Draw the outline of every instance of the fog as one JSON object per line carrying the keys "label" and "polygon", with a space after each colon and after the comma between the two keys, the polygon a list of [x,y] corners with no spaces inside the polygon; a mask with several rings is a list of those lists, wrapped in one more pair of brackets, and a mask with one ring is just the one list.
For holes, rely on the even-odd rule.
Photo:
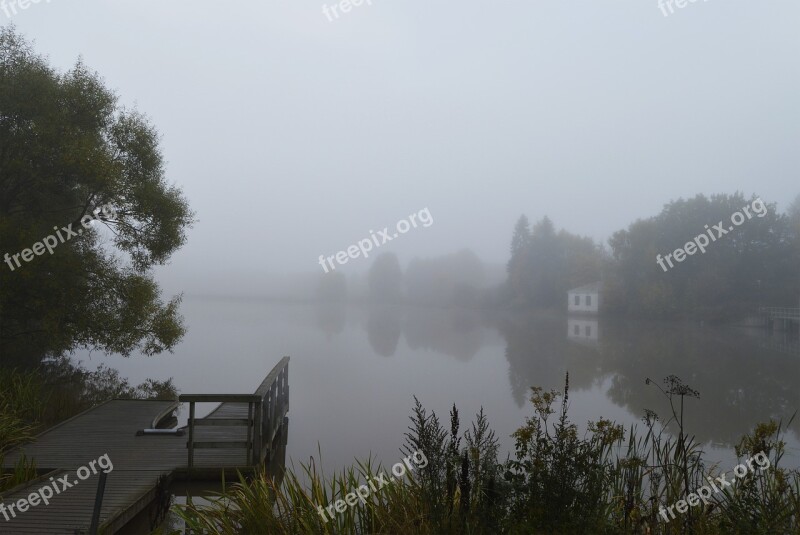
{"label": "fog", "polygon": [[[693,505],[690,487],[760,449],[775,464],[712,505],[671,524],[689,532],[730,532],[733,525],[787,534],[800,520],[800,433],[793,415],[800,406],[800,33],[798,0],[509,0],[500,2],[397,0],[282,0],[222,2],[203,0],[0,0],[0,453],[0,504],[27,504],[30,486],[106,454],[120,467],[109,483],[70,494],[15,520],[79,531],[97,494],[113,497],[95,512],[131,533],[148,533],[167,517],[169,500],[206,494],[239,468],[266,465],[269,476],[329,474],[368,458],[387,467],[414,448],[433,461],[417,491],[383,493],[407,501],[364,503],[353,532],[665,532],[657,507]],[[282,520],[292,532],[325,504],[294,492]],[[250,511],[256,525],[277,510],[253,493],[263,510],[231,502],[219,521]],[[408,517],[412,529],[378,519],[384,508]],[[321,481],[339,503],[350,493]],[[145,512],[142,496],[156,497]]]}
{"label": "fog", "polygon": [[[535,221],[547,214],[559,228],[603,242],[636,219],[655,215],[669,200],[719,192],[757,194],[784,209],[797,192],[800,78],[797,67],[799,3],[786,0],[767,2],[720,0],[691,3],[665,17],[655,1],[483,2],[371,1],[329,20],[316,0],[225,3],[193,0],[55,2],[33,4],[11,16],[11,21],[56,68],[67,70],[81,57],[88,67],[99,72],[125,105],[145,112],[161,134],[168,179],[184,191],[198,219],[185,245],[158,274],[170,291],[199,290],[236,274],[249,279],[270,274],[319,273],[318,256],[331,255],[427,206],[435,222],[430,227],[414,229],[380,249],[396,253],[403,262],[469,248],[491,266],[506,263],[513,224],[523,212]],[[364,272],[372,261],[360,258],[338,268],[345,273]]]}

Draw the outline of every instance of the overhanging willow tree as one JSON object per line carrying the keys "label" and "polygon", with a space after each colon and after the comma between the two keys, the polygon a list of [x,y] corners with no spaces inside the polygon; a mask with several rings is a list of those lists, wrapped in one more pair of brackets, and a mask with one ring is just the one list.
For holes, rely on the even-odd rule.
{"label": "overhanging willow tree", "polygon": [[[66,73],[56,72],[13,27],[0,30],[0,255],[19,253],[70,225],[83,233],[58,242],[57,246],[18,265],[12,261],[0,263],[0,364],[29,362],[81,348],[131,355],[135,350],[151,356],[174,347],[185,331],[178,308],[180,296],[165,301],[152,275],[153,266],[164,264],[185,241],[194,216],[180,190],[166,182],[157,132],[141,114],[124,109],[100,77],[80,61]],[[96,214],[97,221],[88,229],[80,224],[82,218]],[[97,212],[106,205],[113,210]]]}

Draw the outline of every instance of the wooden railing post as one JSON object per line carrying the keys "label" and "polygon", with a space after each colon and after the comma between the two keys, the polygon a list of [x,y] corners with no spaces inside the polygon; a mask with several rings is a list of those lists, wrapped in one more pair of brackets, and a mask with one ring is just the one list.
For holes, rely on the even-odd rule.
{"label": "wooden railing post", "polygon": [[288,412],[289,398],[289,389],[288,368],[288,364],[285,369],[284,380],[284,398],[285,408]]}
{"label": "wooden railing post", "polygon": [[262,444],[262,454],[267,455],[270,447],[269,441],[271,440],[271,433],[270,431],[272,423],[272,417],[274,400],[272,396],[272,386],[270,385],[265,394],[265,416],[262,425],[262,432],[264,436],[264,444]]}
{"label": "wooden railing post", "polygon": [[253,456],[254,444],[256,440],[254,421],[256,408],[253,402],[248,402],[247,425],[247,437],[246,458],[249,463]]}
{"label": "wooden railing post", "polygon": [[190,402],[189,427],[188,450],[188,468],[192,469],[194,462],[194,447],[195,407],[195,402]]}
{"label": "wooden railing post", "polygon": [[254,466],[259,465],[262,446],[263,437],[262,432],[263,404],[263,399],[261,399],[254,404],[254,408],[253,433],[253,448],[251,461]]}
{"label": "wooden railing post", "polygon": [[89,532],[90,535],[97,535],[100,523],[100,518],[108,473],[109,472],[102,471],[99,476],[99,477],[94,506]]}

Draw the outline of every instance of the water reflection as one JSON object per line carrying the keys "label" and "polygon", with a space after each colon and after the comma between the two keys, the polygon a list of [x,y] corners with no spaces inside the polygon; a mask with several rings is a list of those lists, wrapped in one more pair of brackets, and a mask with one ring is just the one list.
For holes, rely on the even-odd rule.
{"label": "water reflection", "polygon": [[371,347],[377,354],[388,357],[395,355],[402,334],[411,350],[428,350],[447,355],[464,362],[470,361],[484,344],[484,335],[487,328],[482,321],[478,311],[466,309],[443,309],[394,306],[372,306],[367,309],[367,318],[365,326]]}
{"label": "water reflection", "polygon": [[599,342],[599,322],[597,319],[577,318],[571,317],[567,319],[567,336],[569,340],[592,347],[597,347]]}
{"label": "water reflection", "polygon": [[408,314],[405,333],[409,347],[415,350],[422,349],[429,350],[453,357],[459,361],[466,362],[471,361],[483,345],[486,330],[478,311],[466,309],[449,309],[443,310],[422,308],[413,310]]}
{"label": "water reflection", "polygon": [[390,357],[394,355],[399,341],[403,331],[403,309],[393,306],[376,306],[369,309],[369,316],[366,324],[366,328],[370,345],[377,354],[386,357]]}
{"label": "water reflection", "polygon": [[343,303],[324,303],[316,306],[316,319],[317,327],[328,336],[328,338],[341,334],[345,329],[347,317],[347,306]]}
{"label": "water reflection", "polygon": [[[737,443],[743,433],[757,423],[771,418],[787,420],[800,404],[800,354],[773,350],[775,344],[786,347],[785,341],[777,341],[762,331],[743,331],[732,328],[705,328],[674,324],[571,318],[566,319],[567,336],[553,336],[554,332],[563,331],[564,319],[533,315],[525,321],[503,321],[501,329],[508,343],[506,356],[511,366],[511,386],[515,401],[524,404],[529,384],[559,389],[563,386],[564,373],[569,370],[571,389],[588,389],[607,378],[612,381],[606,397],[635,414],[643,414],[644,408],[665,411],[663,399],[658,390],[645,384],[645,378],[660,379],[674,373],[702,394],[700,400],[692,403],[687,421],[697,439],[731,446]],[[556,323],[563,325],[556,331]]]}
{"label": "water reflection", "polygon": [[[504,317],[497,326],[506,341],[506,358],[510,364],[509,377],[512,395],[516,404],[521,407],[527,403],[531,386],[540,386],[546,389],[562,390],[566,371],[570,371],[570,382],[573,389],[587,389],[593,386],[595,379],[601,377],[597,354],[596,343],[585,344],[583,340],[586,326],[578,322],[567,324],[567,337],[564,336],[564,317],[551,314],[533,313]],[[574,334],[576,325],[579,329],[579,335]],[[571,343],[581,339],[581,343]],[[599,330],[595,326],[594,333]]]}
{"label": "water reflection", "polygon": [[[659,390],[644,383],[647,377],[657,381],[673,373],[701,393],[700,399],[690,402],[686,418],[688,426],[700,442],[710,442],[729,447],[737,443],[743,433],[759,422],[772,418],[786,420],[800,404],[800,343],[795,334],[770,336],[765,331],[585,317],[568,317],[550,313],[486,314],[476,310],[419,308],[396,306],[372,306],[360,311],[364,316],[361,322],[373,351],[384,357],[394,357],[402,340],[414,351],[428,351],[449,356],[463,363],[470,363],[496,330],[504,340],[511,396],[518,407],[526,406],[531,385],[560,390],[569,371],[571,390],[588,391],[602,386],[605,397],[634,415],[642,415],[647,408],[666,414],[664,401]],[[322,308],[318,311],[320,328],[330,335],[345,330],[345,312],[343,308]]]}

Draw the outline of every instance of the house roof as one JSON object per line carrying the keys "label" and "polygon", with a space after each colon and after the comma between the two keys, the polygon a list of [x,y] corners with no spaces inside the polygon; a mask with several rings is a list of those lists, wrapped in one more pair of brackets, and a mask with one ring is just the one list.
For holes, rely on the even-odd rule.
{"label": "house roof", "polygon": [[583,286],[568,290],[568,293],[593,293],[598,292],[602,290],[602,281],[597,281]]}

